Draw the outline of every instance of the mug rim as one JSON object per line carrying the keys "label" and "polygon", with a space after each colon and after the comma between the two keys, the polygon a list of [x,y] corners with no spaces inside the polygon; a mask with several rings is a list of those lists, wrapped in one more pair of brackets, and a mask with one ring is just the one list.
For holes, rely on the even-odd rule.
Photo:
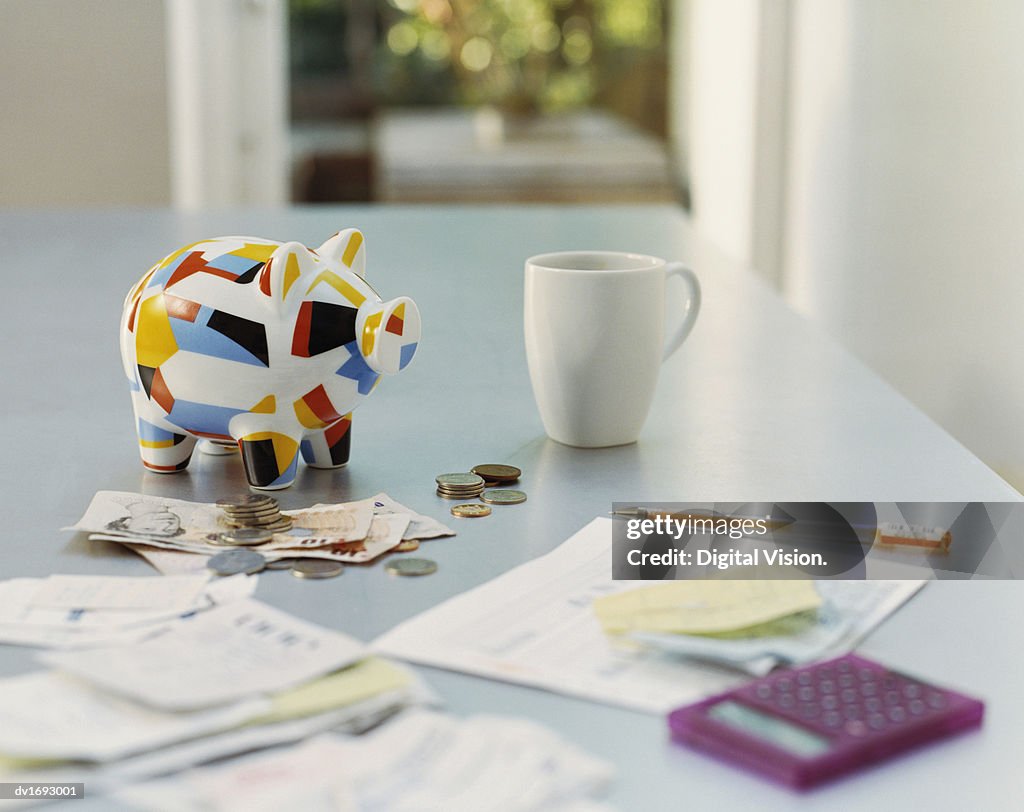
{"label": "mug rim", "polygon": [[[526,266],[541,270],[568,273],[588,274],[631,273],[657,270],[667,264],[666,260],[652,255],[627,251],[578,249],[547,252],[529,257],[526,261]],[[617,258],[624,267],[606,267],[602,268],[570,267],[565,264],[558,264],[559,258],[564,263],[566,259],[573,256],[580,257],[590,257]],[[580,261],[574,264],[585,264]]]}

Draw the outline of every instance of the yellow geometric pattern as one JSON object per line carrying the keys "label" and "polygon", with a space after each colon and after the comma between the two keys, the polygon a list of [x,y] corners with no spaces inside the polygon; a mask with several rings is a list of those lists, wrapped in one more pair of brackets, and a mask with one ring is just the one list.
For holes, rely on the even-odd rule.
{"label": "yellow geometric pattern", "polygon": [[294,459],[299,447],[299,443],[286,435],[273,432],[258,432],[239,438],[244,442],[254,442],[271,439],[279,473],[288,469]]}
{"label": "yellow geometric pattern", "polygon": [[333,288],[356,307],[360,307],[367,297],[360,293],[350,284],[333,272],[326,270],[317,275],[307,290],[305,295],[308,295],[316,286],[322,282],[327,284]]}
{"label": "yellow geometric pattern", "polygon": [[163,294],[157,294],[144,300],[139,307],[136,335],[136,349],[137,363],[142,366],[154,368],[158,367],[173,355],[178,349],[165,307]]}
{"label": "yellow geometric pattern", "polygon": [[369,316],[366,320],[363,331],[362,340],[362,352],[364,356],[369,356],[372,352],[374,347],[376,334],[381,322],[382,312],[376,312]]}
{"label": "yellow geometric pattern", "polygon": [[305,428],[312,429],[324,428],[327,424],[316,415],[305,401],[301,398],[293,402],[293,407],[298,420]]}
{"label": "yellow geometric pattern", "polygon": [[276,399],[274,395],[268,395],[254,406],[249,409],[250,413],[272,414],[276,412]]}
{"label": "yellow geometric pattern", "polygon": [[244,243],[242,247],[228,253],[232,255],[263,262],[269,260],[273,253],[279,246],[275,244]]}
{"label": "yellow geometric pattern", "polygon": [[287,295],[289,290],[301,274],[297,256],[293,253],[289,253],[287,259],[282,292],[282,301]]}
{"label": "yellow geometric pattern", "polygon": [[347,267],[351,267],[354,260],[363,242],[363,237],[361,233],[356,230],[350,238],[345,250],[342,256],[342,260]]}

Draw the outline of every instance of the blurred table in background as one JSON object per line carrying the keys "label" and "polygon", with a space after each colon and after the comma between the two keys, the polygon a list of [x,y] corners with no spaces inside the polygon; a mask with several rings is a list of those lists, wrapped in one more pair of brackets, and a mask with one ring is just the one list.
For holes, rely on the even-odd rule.
{"label": "blurred table in background", "polygon": [[597,109],[550,116],[511,115],[491,108],[465,109],[435,108],[427,110],[401,109],[384,110],[377,115],[372,139],[375,156],[375,200],[386,202],[673,202],[677,199],[665,144],[614,115]]}

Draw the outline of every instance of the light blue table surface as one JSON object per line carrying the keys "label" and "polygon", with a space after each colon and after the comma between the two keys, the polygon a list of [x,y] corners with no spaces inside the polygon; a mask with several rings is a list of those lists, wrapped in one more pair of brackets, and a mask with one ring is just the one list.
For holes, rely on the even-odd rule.
{"label": "light blue table surface", "polygon": [[[279,572],[262,575],[257,597],[295,614],[369,641],[400,621],[553,548],[615,501],[945,501],[1018,501],[1020,495],[911,404],[813,325],[795,314],[755,276],[734,266],[696,236],[675,207],[340,207],[178,214],[160,210],[0,212],[3,415],[5,533],[0,544],[0,578],[54,573],[150,574],[149,565],[119,547],[58,531],[78,518],[97,489],[137,491],[207,501],[245,487],[238,458],[196,455],[188,473],[168,476],[145,472],[138,460],[129,399],[116,344],[123,295],[152,263],[185,243],[221,234],[246,234],[317,245],[341,227],[359,226],[367,236],[368,278],[385,298],[409,294],[420,306],[425,330],[418,356],[403,374],[384,381],[354,416],[352,461],[342,472],[301,470],[295,487],[277,494],[284,508],[361,498],[379,491],[456,527],[457,537],[424,544],[440,571],[429,578],[394,579],[379,565],[349,569],[341,579],[309,583]],[[860,652],[987,700],[985,728],[801,797],[669,744],[663,719],[508,684],[426,668],[420,670],[457,716],[486,711],[521,715],[543,722],[619,768],[610,802],[625,810],[1007,810],[1024,808],[1023,586],[1018,581],[931,583],[860,646]],[[522,261],[532,253],[575,248],[633,250],[691,262],[704,284],[704,310],[684,348],[666,363],[648,422],[635,446],[579,451],[546,439],[532,400],[522,336]],[[520,465],[529,502],[479,521],[455,520],[434,492],[434,475],[486,462]],[[0,675],[32,669],[32,651],[0,645]]]}

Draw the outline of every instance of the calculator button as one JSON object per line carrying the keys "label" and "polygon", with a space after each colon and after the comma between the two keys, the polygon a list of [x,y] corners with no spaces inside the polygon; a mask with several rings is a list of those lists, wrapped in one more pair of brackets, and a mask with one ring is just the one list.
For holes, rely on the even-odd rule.
{"label": "calculator button", "polygon": [[900,723],[906,720],[907,716],[906,711],[901,707],[894,707],[889,709],[888,715],[889,720],[895,723]]}
{"label": "calculator button", "polygon": [[820,683],[819,688],[820,691],[825,694],[829,694],[834,693],[836,689],[836,685],[835,681],[831,680],[825,680]]}
{"label": "calculator button", "polygon": [[881,713],[873,713],[868,716],[867,723],[873,730],[880,730],[886,727],[886,719]]}
{"label": "calculator button", "polygon": [[908,704],[908,709],[912,715],[919,715],[925,712],[926,708],[925,703],[919,699],[913,699]]}
{"label": "calculator button", "polygon": [[926,699],[929,706],[934,709],[940,709],[946,706],[946,699],[942,694],[933,691],[929,693]]}
{"label": "calculator button", "polygon": [[805,671],[799,673],[796,678],[798,684],[802,686],[806,686],[810,685],[813,681],[813,675],[810,673]]}
{"label": "calculator button", "polygon": [[899,682],[896,677],[890,674],[885,676],[882,682],[884,688],[891,690],[894,689],[898,686]]}
{"label": "calculator button", "polygon": [[901,700],[901,695],[898,691],[890,690],[885,693],[885,704],[892,706],[900,704]]}
{"label": "calculator button", "polygon": [[854,684],[855,680],[852,674],[841,674],[838,678],[838,683],[840,687],[844,688],[848,688]]}
{"label": "calculator button", "polygon": [[864,722],[857,720],[850,720],[844,726],[844,730],[851,735],[858,737],[866,735],[868,729]]}
{"label": "calculator button", "polygon": [[907,683],[903,689],[903,695],[909,699],[915,699],[920,697],[922,692],[919,685],[912,683]]}
{"label": "calculator button", "polygon": [[813,703],[802,703],[799,710],[800,714],[803,718],[810,719],[816,718],[820,712],[819,706]]}
{"label": "calculator button", "polygon": [[759,698],[766,699],[770,697],[772,693],[771,685],[763,684],[763,683],[756,686],[755,693]]}
{"label": "calculator button", "polygon": [[844,689],[841,693],[841,697],[844,703],[851,703],[857,701],[857,694],[855,690],[851,688],[847,688],[849,689]]}
{"label": "calculator button", "polygon": [[838,663],[836,667],[839,672],[843,674],[846,674],[852,670],[852,665],[847,661],[843,660]]}
{"label": "calculator button", "polygon": [[840,714],[834,711],[829,711],[822,716],[822,720],[825,725],[829,727],[837,727],[843,722]]}
{"label": "calculator button", "polygon": [[877,692],[877,685],[873,682],[866,682],[861,685],[861,694],[866,697],[874,696]]}
{"label": "calculator button", "polygon": [[849,720],[854,720],[861,719],[864,714],[860,706],[858,705],[847,705],[843,707],[843,716]]}
{"label": "calculator button", "polygon": [[866,668],[860,668],[858,671],[858,677],[863,681],[871,680],[874,679],[875,673],[873,670]]}
{"label": "calculator button", "polygon": [[802,687],[797,690],[797,695],[800,700],[809,701],[815,697],[816,693],[812,687]]}
{"label": "calculator button", "polygon": [[882,706],[881,700],[875,697],[872,697],[865,700],[863,704],[866,709],[871,712],[877,712],[881,710]]}
{"label": "calculator button", "polygon": [[787,693],[778,698],[777,702],[780,707],[789,709],[795,706],[796,702],[795,698],[790,694]]}
{"label": "calculator button", "polygon": [[791,679],[787,677],[784,677],[777,680],[775,684],[776,689],[783,692],[787,692],[793,689],[793,684]]}
{"label": "calculator button", "polygon": [[834,710],[838,708],[840,702],[833,696],[826,696],[821,699],[820,703],[823,709],[828,710]]}

